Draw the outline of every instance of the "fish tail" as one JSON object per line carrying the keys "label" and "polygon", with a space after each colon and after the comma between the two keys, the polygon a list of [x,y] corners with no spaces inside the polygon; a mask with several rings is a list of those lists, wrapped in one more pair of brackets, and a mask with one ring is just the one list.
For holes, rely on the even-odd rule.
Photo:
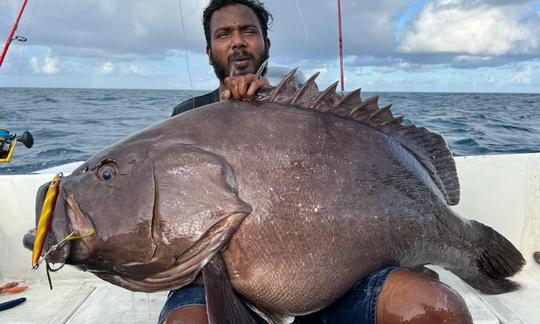
{"label": "fish tail", "polygon": [[468,260],[470,267],[459,267],[463,270],[468,268],[467,274],[457,271],[453,271],[472,287],[486,294],[499,294],[513,291],[520,288],[519,284],[507,278],[512,276],[521,270],[525,264],[525,260],[519,250],[508,240],[490,227],[475,221],[470,220],[471,224],[480,234],[479,244],[475,244],[472,260]]}

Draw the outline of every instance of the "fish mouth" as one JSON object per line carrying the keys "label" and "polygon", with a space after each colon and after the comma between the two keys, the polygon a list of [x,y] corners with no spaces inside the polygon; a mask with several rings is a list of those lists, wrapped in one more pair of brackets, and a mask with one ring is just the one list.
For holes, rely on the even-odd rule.
{"label": "fish mouth", "polygon": [[[89,256],[91,251],[91,246],[88,239],[84,238],[74,241],[69,240],[70,237],[82,236],[88,233],[95,232],[95,228],[89,217],[86,216],[75,199],[72,193],[64,189],[60,188],[59,194],[54,208],[52,225],[47,235],[42,254],[47,263],[72,264]],[[36,227],[39,222],[41,209],[43,205],[46,189],[50,183],[45,183],[38,191],[36,201]],[[36,239],[37,228],[32,228],[28,232],[23,238],[23,244],[26,249],[33,250]]]}

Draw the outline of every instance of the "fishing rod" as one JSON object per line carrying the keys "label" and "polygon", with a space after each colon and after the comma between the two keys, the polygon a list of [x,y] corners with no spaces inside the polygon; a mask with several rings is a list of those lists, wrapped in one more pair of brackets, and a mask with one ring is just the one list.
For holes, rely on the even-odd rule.
{"label": "fishing rod", "polygon": [[24,37],[20,36],[15,36],[15,33],[25,8],[28,0],[24,0],[23,4],[20,10],[16,20],[5,44],[1,55],[0,56],[0,67],[1,67],[10,45],[13,40],[16,40],[20,42],[25,42],[28,40]]}
{"label": "fishing rod", "polygon": [[[34,141],[30,132],[26,131],[20,136],[5,129],[0,129],[0,163],[10,163],[14,153],[16,145],[19,142],[23,143],[27,148],[32,148]],[[24,0],[23,4],[20,10],[0,56],[0,68],[4,60],[10,45],[13,40],[16,40],[20,42],[26,42],[27,38],[20,36],[15,36],[15,33],[23,13],[27,4],[28,0]]]}
{"label": "fishing rod", "polygon": [[343,51],[343,42],[342,23],[341,2],[341,0],[338,0],[338,14],[339,36],[339,48],[340,66],[341,88],[341,94],[343,95],[345,90],[344,75]]}

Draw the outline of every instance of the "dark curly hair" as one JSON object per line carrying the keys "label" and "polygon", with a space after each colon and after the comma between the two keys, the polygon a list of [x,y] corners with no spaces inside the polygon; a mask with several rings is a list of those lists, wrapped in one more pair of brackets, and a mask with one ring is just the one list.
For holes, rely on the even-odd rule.
{"label": "dark curly hair", "polygon": [[267,34],[268,30],[271,26],[273,21],[273,17],[271,13],[265,9],[264,4],[257,0],[211,0],[209,4],[206,8],[203,13],[203,25],[208,48],[211,46],[211,41],[210,22],[213,15],[216,11],[226,6],[231,5],[244,5],[248,7],[253,10],[257,17],[260,23],[264,39],[267,39]]}

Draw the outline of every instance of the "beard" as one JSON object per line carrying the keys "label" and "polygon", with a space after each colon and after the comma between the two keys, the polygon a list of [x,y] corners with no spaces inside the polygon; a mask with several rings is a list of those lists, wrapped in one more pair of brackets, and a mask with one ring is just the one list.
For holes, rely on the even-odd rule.
{"label": "beard", "polygon": [[[234,53],[228,59],[228,65],[226,66],[220,63],[217,57],[216,58],[212,52],[210,59],[216,75],[222,84],[225,78],[230,76],[230,70],[231,62],[237,59],[244,58],[248,58],[254,61],[254,65],[255,71],[251,72],[255,74],[263,62],[269,58],[269,51],[267,47],[257,61],[254,56],[254,55],[244,50],[241,50]],[[234,75],[244,75],[250,72],[239,71],[240,73]],[[266,74],[267,68],[265,68],[262,74],[263,76]]]}

